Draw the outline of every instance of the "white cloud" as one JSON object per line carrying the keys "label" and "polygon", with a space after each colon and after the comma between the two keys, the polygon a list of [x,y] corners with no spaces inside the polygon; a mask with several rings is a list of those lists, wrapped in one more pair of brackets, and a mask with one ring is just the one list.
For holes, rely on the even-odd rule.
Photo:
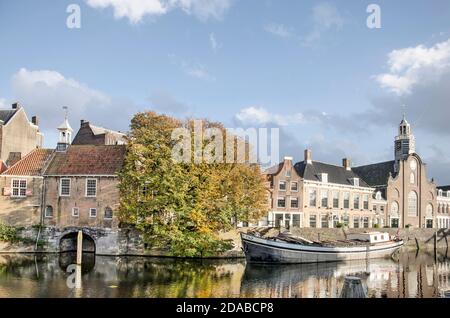
{"label": "white cloud", "polygon": [[247,125],[254,125],[275,124],[281,126],[287,126],[292,124],[296,124],[303,123],[305,119],[304,115],[302,113],[298,113],[290,115],[283,115],[271,113],[265,109],[261,107],[250,107],[243,109],[236,114],[235,118],[241,123]]}
{"label": "white cloud", "polygon": [[74,129],[78,128],[77,122],[81,119],[89,120],[97,124],[113,129],[126,130],[128,126],[130,117],[138,110],[132,102],[121,98],[111,97],[104,93],[89,87],[87,85],[70,78],[67,78],[57,71],[49,70],[28,70],[23,68],[13,75],[11,81],[13,94],[15,99],[24,106],[26,111],[29,116],[36,115],[40,116],[40,127],[45,133],[49,132],[50,135],[56,133],[56,127],[60,124],[63,119],[63,114],[62,107],[66,105],[69,109],[69,117]]}
{"label": "white cloud", "polygon": [[344,24],[344,20],[341,15],[337,8],[333,5],[329,3],[320,3],[313,8],[313,19],[315,26],[316,26],[322,29],[338,28],[338,29],[342,28]]}
{"label": "white cloud", "polygon": [[201,20],[207,20],[211,18],[220,20],[229,8],[231,5],[231,0],[86,0],[86,3],[93,8],[103,9],[111,7],[114,11],[115,19],[128,18],[131,23],[138,23],[146,16],[158,16],[163,15],[172,10],[179,9],[183,10],[186,14],[195,16]]}
{"label": "white cloud", "polygon": [[192,14],[201,20],[207,20],[211,18],[218,20],[221,20],[230,7],[232,0],[170,0],[168,5],[172,8],[180,8],[188,14]]}
{"label": "white cloud", "polygon": [[211,49],[214,51],[212,52],[217,52],[222,46],[222,44],[218,42],[218,41],[214,33],[210,33],[209,38]]}
{"label": "white cloud", "polygon": [[400,96],[411,93],[412,89],[417,85],[422,85],[438,81],[442,76],[450,71],[450,39],[437,44],[429,48],[423,45],[395,50],[389,53],[387,63],[389,67],[389,73],[377,75],[376,79],[381,86],[395,93]]}
{"label": "white cloud", "polygon": [[312,12],[312,18],[313,28],[311,32],[304,37],[303,41],[303,45],[307,46],[311,46],[315,42],[321,38],[323,33],[333,29],[340,30],[344,25],[344,19],[336,7],[330,3],[324,2],[317,5],[313,7]]}
{"label": "white cloud", "polygon": [[269,24],[264,27],[265,31],[279,37],[284,38],[289,38],[295,35],[293,29],[282,24],[272,23]]}
{"label": "white cloud", "polygon": [[194,78],[206,81],[215,81],[215,77],[210,74],[205,65],[201,63],[197,62],[193,62],[181,59],[180,59],[174,54],[169,54],[168,56],[172,64],[177,66],[187,75]]}

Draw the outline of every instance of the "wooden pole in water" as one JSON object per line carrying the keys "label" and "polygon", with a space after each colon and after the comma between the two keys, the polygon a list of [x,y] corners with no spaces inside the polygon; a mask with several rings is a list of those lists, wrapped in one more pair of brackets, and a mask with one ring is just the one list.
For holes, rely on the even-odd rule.
{"label": "wooden pole in water", "polygon": [[359,277],[349,276],[345,278],[345,280],[344,284],[340,297],[343,298],[367,298],[367,295],[362,283],[361,279]]}
{"label": "wooden pole in water", "polygon": [[434,251],[436,255],[437,252],[437,230],[434,235]]}
{"label": "wooden pole in water", "polygon": [[78,230],[77,245],[77,265],[81,265],[82,264],[82,260],[83,244],[83,234],[81,230],[79,232]]}

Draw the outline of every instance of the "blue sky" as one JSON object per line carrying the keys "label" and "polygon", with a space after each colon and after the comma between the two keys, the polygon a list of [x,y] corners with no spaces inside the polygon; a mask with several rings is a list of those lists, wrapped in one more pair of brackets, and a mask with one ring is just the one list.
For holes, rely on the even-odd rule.
{"label": "blue sky", "polygon": [[[68,106],[72,127],[77,130],[80,119],[87,119],[96,124],[125,131],[134,112],[150,109],[180,117],[204,117],[222,122],[229,127],[238,126],[281,127],[281,156],[290,155],[301,161],[305,147],[312,148],[314,159],[339,164],[342,157],[350,157],[355,165],[393,159],[393,141],[402,112],[401,105],[407,104],[407,115],[416,136],[418,152],[428,164],[429,176],[435,177],[440,184],[450,183],[450,43],[450,4],[447,0],[423,1],[394,1],[186,0],[139,0],[125,2],[121,0],[19,1],[0,0],[0,107],[8,107],[12,101],[20,101],[30,116],[37,114],[46,137],[46,146],[53,147],[57,141],[55,128],[63,119],[62,105]],[[368,29],[366,7],[373,2],[381,7],[381,29]],[[66,25],[68,4],[78,4],[81,9],[81,29],[69,29]]]}

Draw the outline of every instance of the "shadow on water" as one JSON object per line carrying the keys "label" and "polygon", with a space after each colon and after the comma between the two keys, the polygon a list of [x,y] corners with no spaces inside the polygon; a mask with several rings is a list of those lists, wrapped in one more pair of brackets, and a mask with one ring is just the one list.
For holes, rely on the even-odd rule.
{"label": "shadow on water", "polygon": [[[76,264],[77,258],[77,253],[75,252],[66,252],[59,254],[59,255],[58,259],[59,265],[62,271],[67,272],[67,267],[72,264]],[[82,273],[85,274],[90,272],[94,269],[96,257],[94,253],[87,252],[89,253],[83,253],[82,256],[82,261],[83,265],[82,268]]]}
{"label": "shadow on water", "polygon": [[339,297],[345,275],[355,275],[361,277],[370,297],[438,297],[446,290],[450,289],[450,262],[448,258],[448,251],[438,253],[435,261],[434,252],[401,253],[396,260],[384,259],[365,261],[292,265],[260,265],[246,264],[244,260],[189,260],[134,257],[110,257],[96,256],[91,253],[84,253],[81,274],[81,288],[77,289],[69,288],[67,282],[71,274],[67,272],[69,265],[74,264],[76,259],[75,253],[28,255],[10,255],[0,254],[0,297],[187,297]]}

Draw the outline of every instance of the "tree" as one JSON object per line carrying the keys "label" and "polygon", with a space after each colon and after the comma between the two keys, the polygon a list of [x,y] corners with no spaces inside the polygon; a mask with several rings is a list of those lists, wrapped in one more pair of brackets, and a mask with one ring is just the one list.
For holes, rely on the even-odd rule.
{"label": "tree", "polygon": [[[208,162],[204,160],[195,163],[194,152],[190,152],[188,158],[193,159],[186,162],[174,162],[173,151],[178,141],[171,136],[175,129],[184,127],[188,129],[190,136],[188,147],[195,150],[193,133],[194,121],[188,120],[183,122],[170,117],[152,112],[136,114],[131,123],[131,130],[128,137],[127,153],[123,169],[119,175],[121,200],[119,216],[121,222],[135,226],[144,233],[144,240],[152,246],[168,248],[173,255],[190,257],[214,255],[230,248],[230,243],[219,239],[219,232],[231,229],[238,221],[256,221],[267,213],[267,200],[264,180],[258,165],[245,163]],[[215,140],[225,142],[226,131],[221,124],[202,120],[202,131],[212,128],[218,128],[223,134],[223,138]],[[211,140],[201,140],[200,152],[204,154]],[[224,158],[227,152],[219,153],[215,149],[212,153]]]}

